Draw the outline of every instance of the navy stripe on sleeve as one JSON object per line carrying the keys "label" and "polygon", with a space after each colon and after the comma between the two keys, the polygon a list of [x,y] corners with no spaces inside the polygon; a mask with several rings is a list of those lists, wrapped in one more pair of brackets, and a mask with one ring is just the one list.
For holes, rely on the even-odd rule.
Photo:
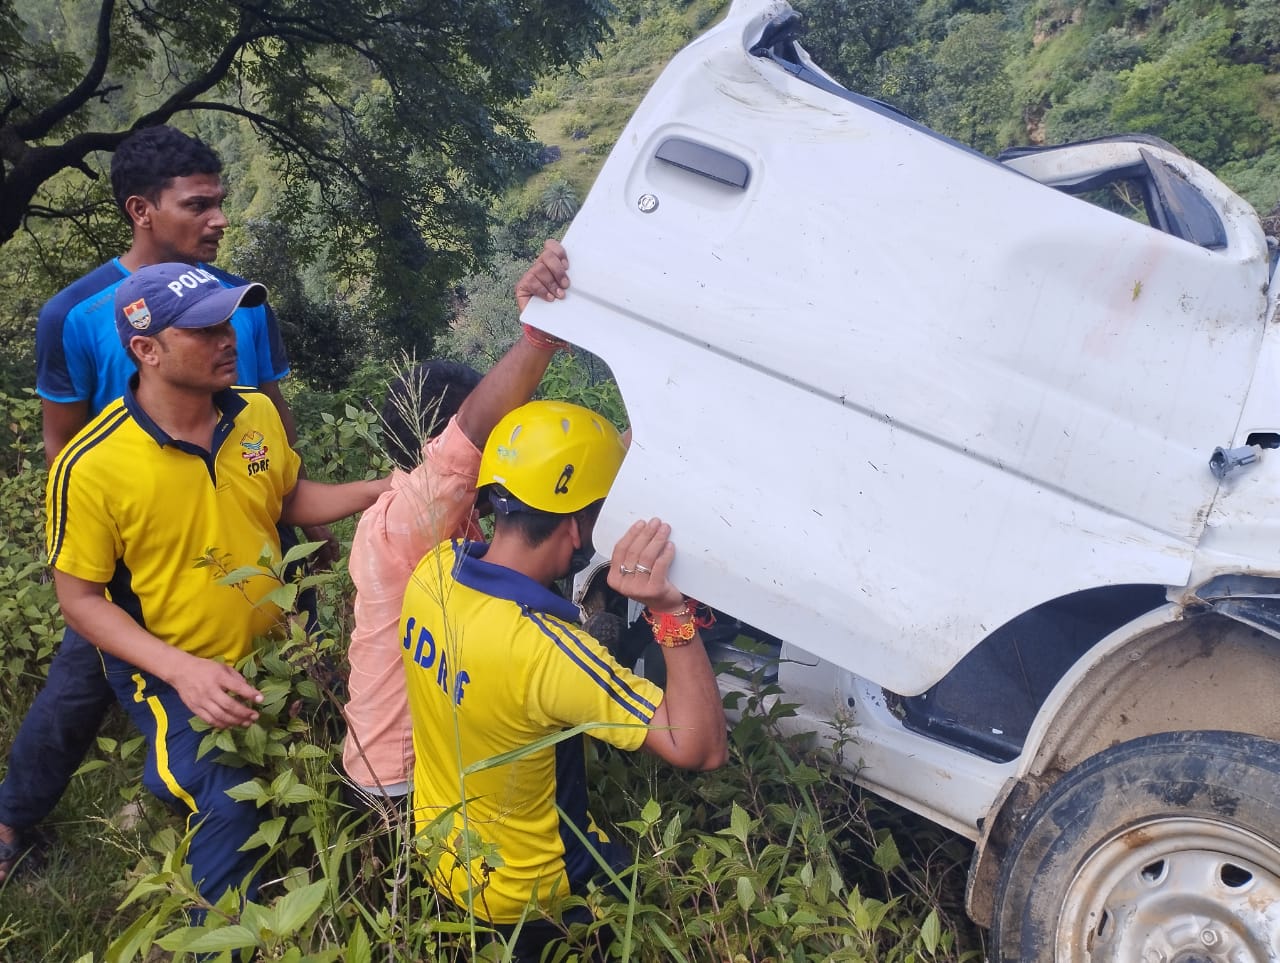
{"label": "navy stripe on sleeve", "polygon": [[610,663],[600,658],[598,654],[571,630],[554,626],[542,619],[539,614],[531,611],[527,615],[556,646],[617,703],[642,722],[649,723],[657,707],[638,694],[626,681],[619,677]]}

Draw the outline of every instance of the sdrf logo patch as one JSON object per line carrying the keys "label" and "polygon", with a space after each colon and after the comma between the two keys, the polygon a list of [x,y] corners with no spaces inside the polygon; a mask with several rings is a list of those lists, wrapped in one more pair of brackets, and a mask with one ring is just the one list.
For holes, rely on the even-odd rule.
{"label": "sdrf logo patch", "polygon": [[151,318],[151,313],[143,297],[125,306],[123,310],[126,319],[133,328],[143,330],[149,326]]}
{"label": "sdrf logo patch", "polygon": [[247,463],[247,473],[251,476],[267,470],[269,466],[269,461],[267,457],[269,449],[265,442],[264,436],[260,431],[252,430],[243,435],[240,441],[242,449],[242,457]]}

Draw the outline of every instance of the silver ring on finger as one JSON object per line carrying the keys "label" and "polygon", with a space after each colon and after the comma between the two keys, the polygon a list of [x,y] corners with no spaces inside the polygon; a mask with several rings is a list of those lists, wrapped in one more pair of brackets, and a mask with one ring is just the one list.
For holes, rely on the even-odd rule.
{"label": "silver ring on finger", "polygon": [[622,576],[630,575],[635,573],[635,569],[628,568],[625,564],[619,564],[619,571]]}
{"label": "silver ring on finger", "polygon": [[648,567],[638,562],[634,570],[638,573],[642,574],[647,575],[651,574],[652,570]]}

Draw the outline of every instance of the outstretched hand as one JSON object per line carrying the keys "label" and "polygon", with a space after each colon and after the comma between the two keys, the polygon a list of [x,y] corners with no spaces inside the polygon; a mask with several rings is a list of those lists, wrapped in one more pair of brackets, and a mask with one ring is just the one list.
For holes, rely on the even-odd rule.
{"label": "outstretched hand", "polygon": [[623,595],[650,608],[654,613],[675,612],[684,605],[684,595],[669,581],[668,572],[675,555],[675,547],[669,540],[671,527],[656,517],[646,522],[638,521],[625,533],[615,546],[607,579],[608,585]]}
{"label": "outstretched hand", "polygon": [[547,239],[538,258],[516,285],[515,294],[519,311],[523,312],[531,300],[536,297],[549,302],[564,298],[569,285],[567,255],[562,245],[556,239]]}
{"label": "outstretched hand", "polygon": [[311,564],[314,571],[329,571],[340,556],[340,547],[336,537],[327,525],[316,525],[314,526],[301,526],[302,530],[308,541],[324,542],[324,544],[311,555]]}
{"label": "outstretched hand", "polygon": [[174,687],[182,701],[194,714],[213,727],[223,729],[238,725],[247,727],[257,720],[259,714],[246,701],[257,703],[262,701],[263,695],[247,682],[233,667],[221,662],[192,656],[189,664],[174,683]]}

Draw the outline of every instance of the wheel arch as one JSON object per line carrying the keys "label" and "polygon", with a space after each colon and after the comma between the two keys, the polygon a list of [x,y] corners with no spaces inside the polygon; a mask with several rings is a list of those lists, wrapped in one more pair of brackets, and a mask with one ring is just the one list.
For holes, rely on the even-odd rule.
{"label": "wheel arch", "polygon": [[984,927],[991,924],[1001,863],[1022,819],[1044,792],[1069,770],[1107,748],[1145,736],[1168,732],[1206,730],[1242,732],[1280,742],[1280,643],[1280,639],[1213,610],[1191,615],[1176,605],[1138,620],[1101,642],[1064,677],[1044,706],[1026,743],[1020,775],[1009,780],[984,823],[970,869],[966,897],[968,914]]}

